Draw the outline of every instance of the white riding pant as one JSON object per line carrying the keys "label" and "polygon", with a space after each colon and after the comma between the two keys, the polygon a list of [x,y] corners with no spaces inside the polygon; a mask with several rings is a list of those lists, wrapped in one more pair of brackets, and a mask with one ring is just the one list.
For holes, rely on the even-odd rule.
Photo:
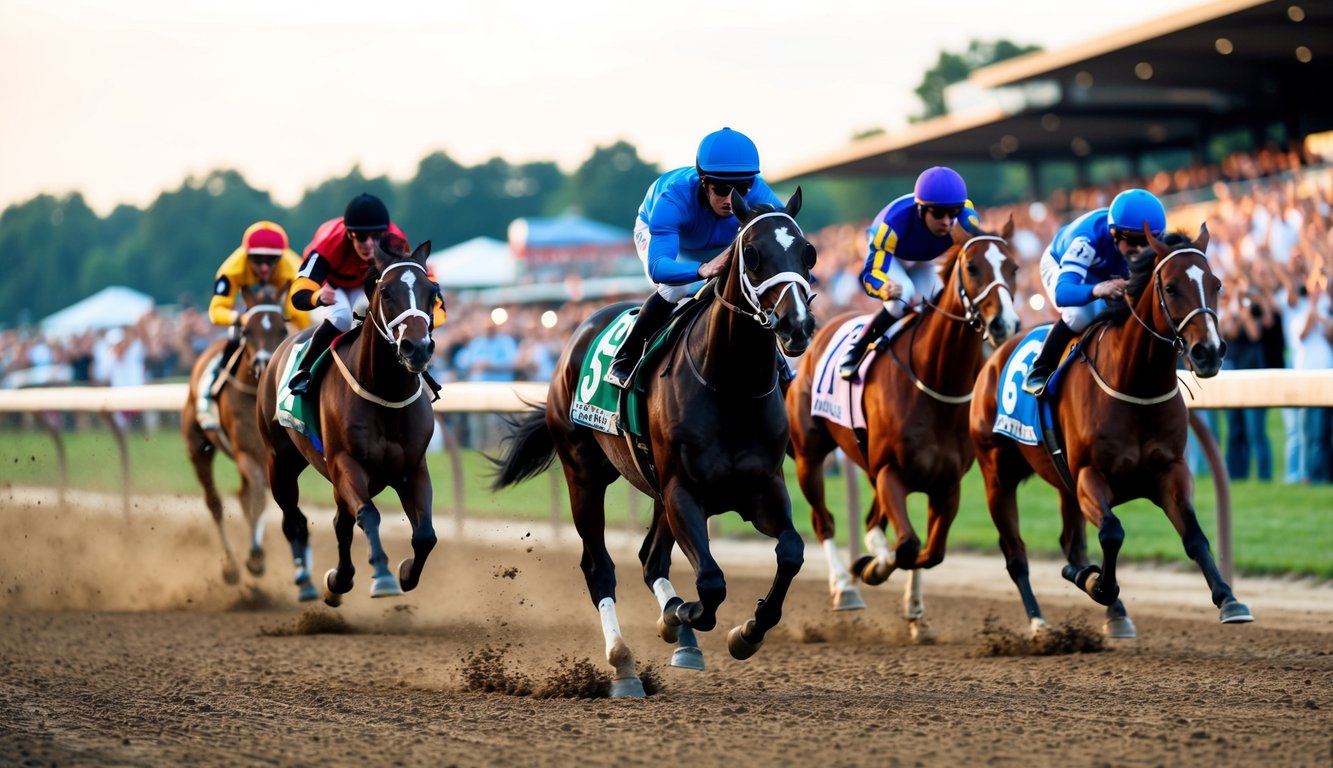
{"label": "white riding pant", "polygon": [[341,331],[348,331],[352,326],[354,309],[365,313],[368,302],[363,289],[359,288],[348,289],[335,286],[335,298],[332,304],[324,305],[327,309],[326,319]]}
{"label": "white riding pant", "polygon": [[905,262],[896,258],[891,261],[887,275],[889,279],[901,286],[902,294],[899,298],[884,302],[885,309],[893,316],[899,318],[903,317],[908,307],[920,300],[928,299],[936,295],[943,287],[943,283],[938,274],[938,265],[933,261]]}
{"label": "white riding pant", "polygon": [[1109,307],[1104,299],[1096,299],[1085,306],[1062,307],[1055,301],[1055,290],[1060,274],[1060,266],[1055,260],[1048,245],[1043,253],[1039,266],[1041,282],[1052,305],[1060,314],[1062,320],[1068,328],[1075,332],[1080,332],[1087,328],[1095,317]]}

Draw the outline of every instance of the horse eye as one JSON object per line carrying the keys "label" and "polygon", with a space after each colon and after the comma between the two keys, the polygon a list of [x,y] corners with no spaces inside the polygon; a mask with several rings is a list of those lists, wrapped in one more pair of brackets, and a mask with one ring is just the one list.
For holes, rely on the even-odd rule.
{"label": "horse eye", "polygon": [[1176,295],[1178,291],[1174,285],[1174,284],[1167,283],[1164,287],[1165,293],[1169,295]]}
{"label": "horse eye", "polygon": [[760,258],[758,250],[752,246],[747,245],[742,250],[744,263],[746,268],[752,270],[758,267]]}
{"label": "horse eye", "polygon": [[966,267],[967,274],[971,276],[975,276],[979,274],[978,268],[973,264],[969,263]]}
{"label": "horse eye", "polygon": [[817,252],[815,248],[812,244],[808,243],[805,246],[803,253],[803,261],[806,268],[811,269],[816,265],[817,259]]}

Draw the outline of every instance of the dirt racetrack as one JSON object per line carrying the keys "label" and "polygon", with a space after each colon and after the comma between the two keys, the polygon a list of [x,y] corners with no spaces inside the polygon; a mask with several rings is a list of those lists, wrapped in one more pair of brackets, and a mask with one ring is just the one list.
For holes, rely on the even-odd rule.
{"label": "dirt racetrack", "polygon": [[[725,651],[725,631],[748,616],[772,572],[771,550],[764,544],[720,542],[717,550],[730,587],[718,630],[700,637],[709,668],[695,673],[666,667],[671,651],[655,635],[656,602],[642,584],[632,543],[618,543],[620,621],[641,666],[651,665],[663,689],[645,700],[543,698],[477,691],[475,681],[501,677],[478,659],[499,655],[511,681],[527,677],[535,689],[569,693],[586,674],[583,658],[606,671],[596,610],[586,597],[573,533],[524,523],[471,523],[461,540],[449,519],[436,523],[442,537],[418,590],[398,599],[370,600],[363,539],[356,540],[357,586],[339,610],[298,605],[275,509],[268,510],[268,572],[229,588],[220,578],[220,548],[200,500],[138,497],[127,521],[116,497],[72,496],[61,506],[48,491],[0,489],[5,546],[0,557],[0,765],[558,765],[1048,766],[1204,765],[1327,766],[1333,763],[1333,587],[1305,582],[1239,578],[1236,593],[1257,615],[1255,625],[1221,626],[1198,573],[1124,567],[1124,597],[1141,635],[1095,654],[987,656],[982,649],[1006,630],[1022,630],[1023,613],[998,555],[957,555],[927,574],[927,606],[939,642],[915,647],[900,620],[901,573],[879,588],[861,588],[869,609],[847,615],[829,612],[822,551],[811,543],[781,624],[754,659],[735,662]],[[1101,610],[1058,578],[1058,564],[1034,562],[1034,584],[1053,624],[1099,626]],[[329,512],[315,509],[316,566],[320,574],[334,561]],[[386,544],[394,561],[407,554],[406,523],[386,513]],[[677,563],[674,583],[683,594],[694,595],[689,566]],[[337,615],[351,633],[307,633],[336,627]],[[239,522],[229,527],[234,546],[245,539]]]}

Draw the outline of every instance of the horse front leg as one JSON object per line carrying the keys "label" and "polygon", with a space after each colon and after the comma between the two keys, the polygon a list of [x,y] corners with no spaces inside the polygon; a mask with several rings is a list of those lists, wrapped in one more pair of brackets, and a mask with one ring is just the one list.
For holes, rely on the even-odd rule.
{"label": "horse front leg", "polygon": [[415,472],[399,491],[412,528],[411,540],[413,555],[401,561],[398,568],[398,576],[402,591],[411,591],[417,586],[426,561],[438,540],[433,527],[432,514],[433,490],[428,470],[424,458]]}
{"label": "horse front leg", "polygon": [[1209,588],[1214,605],[1220,609],[1220,623],[1246,623],[1254,620],[1250,610],[1236,599],[1229,584],[1225,581],[1215,563],[1209,541],[1200,526],[1192,502],[1192,479],[1184,462],[1177,459],[1161,477],[1161,506],[1180,536],[1186,553],[1200,567]]}
{"label": "horse front leg", "polygon": [[[907,489],[895,469],[886,466],[880,469],[875,478],[875,499],[865,538],[866,546],[871,555],[859,559],[854,569],[867,584],[875,585],[885,582],[896,568],[915,568],[920,549],[920,540],[916,535],[907,514],[906,499]],[[884,532],[883,521],[891,523],[894,528],[896,536],[894,548],[890,549]]]}
{"label": "horse front leg", "polygon": [[803,564],[803,541],[792,525],[790,501],[783,480],[779,475],[768,490],[759,500],[759,506],[750,511],[749,517],[758,531],[777,540],[775,548],[776,562],[776,573],[768,594],[758,602],[753,619],[732,629],[728,635],[728,650],[735,659],[747,659],[759,650],[767,632],[779,623],[785,598],[792,582]]}
{"label": "horse front leg", "polygon": [[[865,604],[853,582],[852,574],[844,563],[837,547],[835,537],[836,530],[833,516],[827,507],[824,478],[824,461],[828,452],[817,455],[807,455],[804,451],[798,450],[795,461],[798,483],[806,500],[810,503],[813,529],[823,548],[828,566],[829,585],[833,611],[842,611],[865,609]],[[805,446],[807,452],[814,446]]]}
{"label": "horse front leg", "polygon": [[670,623],[679,623],[701,631],[709,631],[716,626],[716,610],[726,598],[725,578],[710,549],[705,511],[691,492],[679,482],[672,480],[664,490],[665,515],[675,540],[695,570],[698,601],[683,601],[677,606],[673,616],[669,614],[664,618]]}
{"label": "horse front leg", "polygon": [[1123,526],[1111,510],[1112,492],[1104,476],[1095,468],[1085,467],[1079,472],[1076,487],[1078,505],[1085,519],[1097,528],[1099,542],[1103,555],[1102,566],[1088,565],[1079,569],[1072,560],[1063,570],[1062,575],[1088,594],[1097,603],[1104,606],[1111,606],[1118,600],[1119,586],[1115,576],[1118,554],[1124,539]]}
{"label": "horse front leg", "polygon": [[1024,542],[1021,535],[1016,495],[1019,479],[1023,477],[1025,464],[1015,452],[1008,452],[996,445],[978,450],[977,458],[985,484],[989,514],[996,529],[1007,572],[1016,586],[1028,618],[1030,631],[1034,636],[1045,628],[1046,622],[1030,583],[1029,563]]}
{"label": "horse front leg", "polygon": [[677,643],[679,647],[672,653],[671,666],[686,669],[701,670],[705,668],[704,657],[694,632],[690,627],[680,624],[676,617],[677,608],[684,602],[677,594],[669,579],[671,556],[675,542],[662,502],[655,500],[651,527],[641,547],[639,555],[643,568],[644,581],[658,600],[660,612],[657,625],[659,635],[666,643]]}
{"label": "horse front leg", "polygon": [[[1090,563],[1087,552],[1086,521],[1076,496],[1061,491],[1060,498],[1060,508],[1062,523],[1060,542],[1068,563],[1062,571],[1064,578],[1080,586],[1088,575],[1097,571]],[[1107,606],[1102,632],[1112,639],[1133,639],[1137,636],[1136,628],[1122,600],[1117,598]],[[1081,581],[1080,573],[1085,577]]]}
{"label": "horse front leg", "polygon": [[216,528],[223,551],[222,572],[225,583],[232,585],[238,584],[240,580],[239,568],[225,532],[223,503],[217,489],[214,474],[214,464],[218,449],[208,438],[193,416],[194,408],[186,408],[183,432],[191,462],[197,478],[204,491],[206,505]]}
{"label": "horse front leg", "polygon": [[265,494],[264,469],[255,458],[246,452],[237,451],[236,461],[241,480],[239,497],[250,531],[250,548],[246,564],[247,569],[254,577],[262,576],[265,570],[265,557],[263,547],[264,532],[262,521],[265,504]]}

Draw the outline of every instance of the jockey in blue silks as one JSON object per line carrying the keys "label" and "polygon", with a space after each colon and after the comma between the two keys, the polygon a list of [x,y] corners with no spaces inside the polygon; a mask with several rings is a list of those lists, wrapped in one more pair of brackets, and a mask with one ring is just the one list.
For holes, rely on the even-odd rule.
{"label": "jockey in blue silks", "polygon": [[1127,284],[1128,254],[1148,246],[1144,227],[1159,239],[1166,228],[1166,215],[1162,203],[1151,193],[1142,189],[1128,189],[1117,195],[1109,207],[1089,211],[1060,229],[1040,259],[1040,278],[1048,296],[1061,315],[1051,328],[1040,353],[1028,373],[1023,386],[1025,392],[1041,396],[1069,341],[1088,327],[1095,316],[1107,308],[1107,299],[1122,299]]}
{"label": "jockey in blue silks", "polygon": [[928,300],[944,287],[934,260],[954,245],[950,230],[956,220],[975,235],[979,233],[979,217],[968,198],[965,182],[959,174],[950,168],[937,166],[922,172],[916,182],[913,193],[895,199],[878,213],[868,228],[868,253],[861,274],[862,285],[867,294],[885,303],[839,362],[839,376],[853,381],[870,344],[880,337],[917,299]]}
{"label": "jockey in blue silks", "polygon": [[695,166],[670,170],[654,181],[638,211],[633,234],[637,252],[657,290],[644,302],[630,331],[604,378],[607,382],[625,388],[650,336],[667,321],[675,304],[697,293],[706,280],[720,274],[727,261],[729,247],[736,237],[740,225],[732,210],[731,195],[733,190],[743,196],[748,206],[763,203],[782,209],[782,203],[760,176],[759,154],[752,140],[739,132],[726,127],[705,136],[698,147]]}

